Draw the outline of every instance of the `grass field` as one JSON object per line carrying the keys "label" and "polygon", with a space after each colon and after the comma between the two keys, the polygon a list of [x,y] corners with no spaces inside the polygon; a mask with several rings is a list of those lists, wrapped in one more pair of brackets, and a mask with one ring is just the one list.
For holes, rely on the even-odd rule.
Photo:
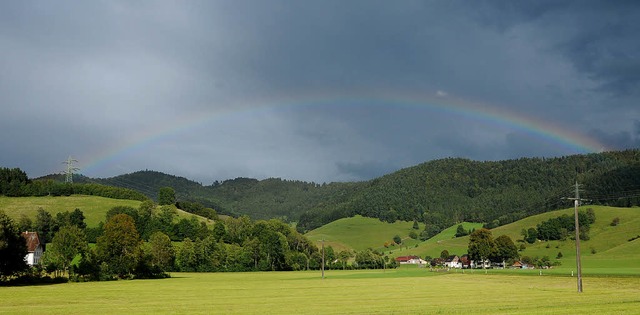
{"label": "grass field", "polygon": [[97,226],[99,222],[105,220],[105,216],[108,210],[116,206],[130,206],[138,209],[141,202],[139,201],[114,199],[94,196],[76,195],[55,197],[51,196],[39,197],[10,197],[0,196],[0,210],[4,210],[7,215],[17,221],[23,214],[30,218],[34,219],[39,208],[43,209],[50,213],[55,217],[56,213],[68,211],[71,212],[77,208],[83,211],[87,225],[91,227]]}
{"label": "grass field", "polygon": [[389,251],[384,246],[384,242],[393,242],[394,235],[399,235],[403,240],[403,247],[411,247],[420,242],[412,239],[408,236],[412,230],[419,234],[424,228],[424,224],[420,224],[420,229],[415,231],[412,227],[414,222],[398,221],[391,224],[372,218],[368,218],[357,215],[353,217],[340,219],[309,232],[305,236],[317,243],[324,239],[326,245],[332,246],[336,252],[344,249],[363,250],[369,248],[373,248],[382,251]]}
{"label": "grass field", "polygon": [[138,314],[143,313],[214,314],[594,314],[640,314],[640,294],[639,277],[584,277],[584,293],[576,293],[576,278],[569,277],[510,273],[502,274],[475,272],[457,273],[431,272],[425,269],[403,267],[397,270],[355,271],[326,271],[326,279],[320,279],[320,272],[267,272],[245,273],[174,273],[173,278],[160,280],[144,280],[63,284],[23,287],[0,287],[0,313],[15,314]]}
{"label": "grass field", "polygon": [[[599,206],[585,206],[580,210],[584,211],[588,208],[593,208],[596,215],[596,221],[591,227],[590,240],[581,242],[581,251],[583,263],[586,268],[630,268],[635,274],[640,274],[640,239],[630,242],[628,240],[640,234],[640,208],[622,208]],[[402,248],[394,252],[392,256],[412,255],[437,257],[443,249],[447,249],[451,254],[466,254],[469,241],[469,237],[453,238],[442,237],[438,235],[432,239],[422,243],[417,247]],[[547,255],[553,260],[560,251],[564,255],[560,260],[562,264],[559,268],[575,268],[575,242],[569,239],[564,241],[538,242],[534,244],[526,244],[526,249],[518,253],[522,256],[541,257]],[[545,220],[565,214],[573,215],[573,208],[560,210],[529,217],[524,219],[492,230],[494,238],[503,234],[510,236],[515,241],[522,238],[519,231],[532,227]],[[616,217],[620,218],[620,225],[611,227],[610,222]],[[521,245],[517,241],[516,246]]]}
{"label": "grass field", "polygon": [[[77,208],[83,211],[85,218],[85,223],[90,227],[97,227],[100,221],[105,222],[106,213],[112,208],[118,206],[129,206],[137,209],[141,203],[140,201],[116,199],[94,196],[76,195],[67,196],[23,197],[10,197],[0,196],[0,209],[17,222],[23,214],[35,220],[38,208],[42,208],[54,216],[59,212],[72,211]],[[181,210],[177,210],[177,220],[184,218],[188,218],[195,216],[201,221],[206,223],[212,225],[213,221],[202,217],[191,214]]]}

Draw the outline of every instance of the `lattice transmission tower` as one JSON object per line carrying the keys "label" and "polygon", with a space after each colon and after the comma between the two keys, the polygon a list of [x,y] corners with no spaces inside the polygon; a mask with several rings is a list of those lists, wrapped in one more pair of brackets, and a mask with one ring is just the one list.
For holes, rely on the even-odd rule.
{"label": "lattice transmission tower", "polygon": [[80,169],[78,168],[73,166],[74,161],[76,164],[78,161],[70,156],[69,156],[67,160],[61,163],[66,164],[65,177],[65,182],[70,183],[74,182],[73,181],[73,175],[74,171],[78,171]]}

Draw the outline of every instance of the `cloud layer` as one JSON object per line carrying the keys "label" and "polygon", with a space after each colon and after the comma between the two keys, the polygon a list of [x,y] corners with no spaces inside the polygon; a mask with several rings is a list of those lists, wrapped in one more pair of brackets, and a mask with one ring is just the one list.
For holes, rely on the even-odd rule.
{"label": "cloud layer", "polygon": [[[275,177],[321,182],[367,179],[428,160],[451,156],[485,160],[584,153],[580,148],[561,147],[549,139],[533,138],[521,130],[445,110],[465,103],[494,112],[506,111],[597,140],[610,149],[640,148],[640,22],[640,5],[632,1],[544,1],[526,2],[406,1],[399,3],[384,1],[141,1],[62,1],[0,3],[0,144],[2,148],[0,166],[22,168],[32,177],[63,171],[62,161],[70,155],[79,160],[81,172],[92,177],[107,177],[143,169],[153,169],[198,180],[204,183],[241,176],[260,178]],[[407,105],[407,99],[424,101],[425,106]]]}

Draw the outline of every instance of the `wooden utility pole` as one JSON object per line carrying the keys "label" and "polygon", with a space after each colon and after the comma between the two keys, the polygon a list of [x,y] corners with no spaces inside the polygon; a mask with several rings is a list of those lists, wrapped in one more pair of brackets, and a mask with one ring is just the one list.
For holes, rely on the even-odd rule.
{"label": "wooden utility pole", "polygon": [[575,189],[575,198],[566,198],[574,201],[575,232],[576,254],[577,281],[578,293],[583,293],[582,282],[581,262],[580,245],[580,235],[579,224],[578,207],[581,200],[579,196],[579,186],[576,180]]}
{"label": "wooden utility pole", "polygon": [[324,243],[324,239],[322,239],[322,261],[321,265],[322,275],[322,279],[324,279],[324,275],[325,255]]}

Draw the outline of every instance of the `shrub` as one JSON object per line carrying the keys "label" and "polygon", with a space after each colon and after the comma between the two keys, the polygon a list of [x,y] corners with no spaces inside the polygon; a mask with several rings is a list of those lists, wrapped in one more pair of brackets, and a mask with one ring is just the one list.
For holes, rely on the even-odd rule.
{"label": "shrub", "polygon": [[612,226],[616,226],[618,225],[620,221],[619,217],[615,217],[610,224]]}

